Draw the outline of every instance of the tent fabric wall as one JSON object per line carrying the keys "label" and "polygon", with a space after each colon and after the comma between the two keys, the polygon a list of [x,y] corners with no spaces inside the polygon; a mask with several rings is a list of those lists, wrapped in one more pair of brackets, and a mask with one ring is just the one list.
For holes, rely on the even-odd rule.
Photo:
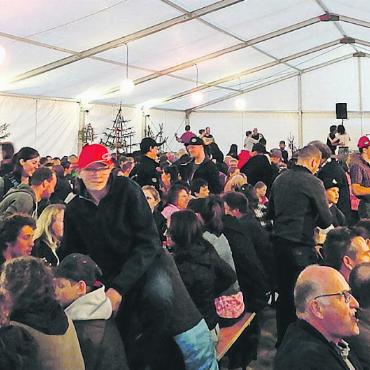
{"label": "tent fabric wall", "polygon": [[41,155],[45,155],[60,156],[77,152],[77,136],[79,124],[79,107],[78,103],[25,98],[21,98],[6,96],[0,96],[0,124],[5,123],[9,124],[8,132],[11,134],[6,140],[13,142],[17,150],[24,146],[30,146],[38,149]]}
{"label": "tent fabric wall", "polygon": [[[80,107],[78,103],[40,99],[22,98],[7,96],[0,96],[0,123],[8,123],[11,136],[7,139],[15,143],[17,150],[23,146],[31,146],[37,148],[41,155],[60,156],[77,152]],[[221,111],[202,111],[191,113],[189,122],[194,133],[200,129],[209,125],[222,151],[227,152],[231,144],[236,143],[241,150],[246,129],[250,130],[256,127],[264,134],[267,140],[267,149],[277,147],[280,140],[285,140],[288,144],[288,136],[294,136],[294,143],[298,147],[299,117],[298,111],[264,111],[234,112]],[[168,151],[176,151],[182,147],[174,138],[175,132],[181,135],[186,124],[185,113],[178,111],[169,111],[153,109],[145,113],[140,109],[124,107],[123,112],[124,118],[131,121],[126,124],[134,129],[135,135],[132,142],[138,144],[143,136],[144,116],[148,115],[147,122],[155,133],[159,131],[159,124],[163,124],[164,131],[163,136],[168,138],[164,148]],[[303,111],[302,115],[303,135],[303,145],[314,139],[325,141],[330,125],[342,123],[336,118],[333,110],[319,112]],[[106,128],[112,127],[114,119],[118,110],[118,106],[94,104],[89,106],[85,118],[85,123],[91,123],[97,136],[95,142],[99,142]],[[351,144],[351,149],[355,149],[359,135],[370,133],[370,112],[349,111],[349,119],[344,123],[352,139]],[[138,145],[134,149],[139,149]]]}

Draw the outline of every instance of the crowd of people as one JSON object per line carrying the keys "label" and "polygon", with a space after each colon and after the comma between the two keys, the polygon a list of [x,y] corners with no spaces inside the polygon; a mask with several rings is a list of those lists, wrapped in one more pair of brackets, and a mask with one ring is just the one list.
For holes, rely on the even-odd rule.
{"label": "crowd of people", "polygon": [[195,135],[188,124],[183,134],[176,139],[185,146],[176,153],[159,151],[162,144],[149,137],[142,138],[140,152],[119,157],[100,144],[85,145],[79,155],[60,158],[41,157],[36,149],[25,147],[15,153],[11,145],[3,143],[0,184],[0,368],[20,370],[119,370],[217,370],[216,348],[221,328],[233,325],[248,312],[256,312],[255,318],[227,353],[229,369],[245,369],[257,356],[263,308],[270,304],[276,311],[277,333],[274,369],[370,369],[369,333],[370,279],[370,140],[366,135],[358,139],[359,152],[349,153],[348,147],[349,137],[344,128],[331,126],[327,142],[312,141],[296,152],[288,154],[283,140],[273,149],[266,151],[266,139],[256,128],[246,132],[243,149],[239,151],[235,143],[224,156],[209,127]]}

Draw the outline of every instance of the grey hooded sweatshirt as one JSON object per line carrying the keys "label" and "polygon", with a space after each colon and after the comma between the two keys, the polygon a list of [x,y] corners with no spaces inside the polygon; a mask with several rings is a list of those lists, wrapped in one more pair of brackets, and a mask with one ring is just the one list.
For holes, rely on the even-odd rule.
{"label": "grey hooded sweatshirt", "polygon": [[25,184],[21,184],[15,188],[10,189],[3,198],[0,204],[0,220],[15,213],[22,213],[27,214],[31,216],[36,219],[37,211],[37,207],[36,196],[33,190],[29,185]]}

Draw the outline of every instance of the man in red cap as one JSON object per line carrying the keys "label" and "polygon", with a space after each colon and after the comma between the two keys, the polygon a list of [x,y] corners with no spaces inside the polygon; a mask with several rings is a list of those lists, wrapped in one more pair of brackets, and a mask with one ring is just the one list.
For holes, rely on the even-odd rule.
{"label": "man in red cap", "polygon": [[358,146],[360,152],[360,156],[358,160],[353,163],[350,169],[350,173],[353,193],[360,199],[360,202],[358,210],[358,214],[360,218],[370,218],[370,147],[370,139],[366,136],[359,137]]}
{"label": "man in red cap", "polygon": [[[163,272],[156,262],[161,251],[160,242],[149,206],[141,189],[136,183],[125,177],[116,177],[110,176],[113,165],[111,157],[106,147],[99,144],[93,144],[84,146],[80,154],[78,164],[78,174],[80,182],[80,193],[67,205],[64,222],[65,227],[63,243],[60,250],[61,258],[71,253],[81,253],[86,254],[96,261],[103,271],[103,281],[107,288],[106,295],[111,300],[113,311],[118,311],[117,322],[122,334],[125,317],[123,310],[135,306],[140,310],[142,305],[137,305],[138,297],[140,301],[146,300],[146,306],[151,308],[151,315],[164,324],[171,304],[172,295],[170,278]],[[152,307],[160,304],[162,309],[157,311]],[[144,312],[143,317],[148,318],[148,312]],[[120,305],[123,297],[126,305]]]}
{"label": "man in red cap", "polygon": [[214,348],[207,325],[187,293],[173,260],[162,248],[151,211],[143,193],[138,184],[126,177],[114,177],[110,175],[113,165],[108,149],[98,143],[83,147],[78,163],[78,174],[80,181],[80,192],[66,207],[64,222],[64,237],[60,252],[61,258],[73,252],[89,255],[97,263],[103,272],[102,281],[107,288],[106,294],[112,303],[113,311],[117,311],[116,322],[125,344],[129,365],[132,370],[147,369],[146,365],[158,361],[158,355],[164,355],[162,345],[172,338],[180,348],[188,369],[198,369],[197,362],[204,364],[204,369],[217,370],[217,365]]}

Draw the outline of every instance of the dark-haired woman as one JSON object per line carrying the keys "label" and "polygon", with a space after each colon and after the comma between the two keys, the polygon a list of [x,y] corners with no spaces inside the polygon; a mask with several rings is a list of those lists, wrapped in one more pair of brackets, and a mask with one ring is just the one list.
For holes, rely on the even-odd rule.
{"label": "dark-haired woman", "polygon": [[216,326],[219,320],[214,302],[215,298],[218,297],[236,281],[236,274],[228,264],[222,260],[212,245],[202,237],[203,231],[203,223],[193,211],[189,210],[172,213],[170,226],[168,231],[174,245],[174,257],[182,279],[191,297],[199,310],[205,319],[213,337],[215,342],[217,342],[218,335]]}
{"label": "dark-haired woman", "polygon": [[40,157],[38,151],[30,147],[22,147],[14,156],[14,170],[8,174],[5,175],[0,182],[0,198],[4,196],[8,191],[8,190],[17,186],[21,184],[28,184],[30,178],[35,171],[39,167]]}
{"label": "dark-haired woman", "polygon": [[0,279],[3,287],[9,292],[12,302],[12,308],[10,316],[10,323],[14,326],[22,328],[31,335],[38,345],[39,351],[38,356],[39,370],[84,370],[85,368],[76,332],[73,323],[66,315],[56,299],[54,290],[53,277],[49,269],[41,259],[29,256],[12,259],[4,264]]}
{"label": "dark-haired woman", "polygon": [[232,157],[232,158],[236,159],[240,158],[238,156],[238,148],[236,144],[231,144],[229,151],[227,155],[228,156]]}
{"label": "dark-haired woman", "polygon": [[[224,213],[223,206],[223,202],[219,196],[211,195],[203,201],[197,210],[204,221],[203,238],[212,244],[218,254],[232,269],[236,273],[235,265],[232,252],[228,241],[223,232],[223,226],[222,217]],[[220,326],[228,326],[233,324],[235,320],[227,320],[230,319],[238,319],[243,313],[245,308],[244,304],[243,295],[240,289],[238,280],[236,280],[228,289],[222,292],[221,296],[216,298],[215,303],[218,316],[226,320],[222,320]]]}
{"label": "dark-haired woman", "polygon": [[167,194],[166,199],[166,205],[162,211],[162,215],[168,220],[174,212],[181,210],[186,209],[187,206],[190,199],[189,189],[185,186],[181,184],[173,184],[170,188]]}
{"label": "dark-haired woman", "polygon": [[34,243],[33,241],[34,231],[36,227],[34,219],[28,215],[20,214],[15,214],[4,219],[0,226],[0,265],[6,261],[22,256],[27,256],[31,254]]}

